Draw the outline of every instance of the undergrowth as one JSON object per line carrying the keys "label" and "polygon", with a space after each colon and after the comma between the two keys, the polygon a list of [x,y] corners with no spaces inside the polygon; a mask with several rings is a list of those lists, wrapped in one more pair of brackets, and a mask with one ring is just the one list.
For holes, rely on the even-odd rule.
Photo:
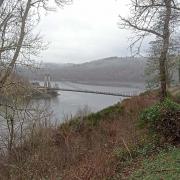
{"label": "undergrowth", "polygon": [[96,113],[88,114],[90,115],[76,117],[67,122],[64,123],[57,127],[40,127],[36,128],[33,134],[29,132],[29,135],[21,146],[14,149],[10,157],[5,156],[0,158],[0,179],[53,179],[74,180],[79,179],[96,180],[107,179],[107,177],[113,177],[121,171],[124,166],[129,164],[131,167],[133,160],[141,155],[148,157],[150,153],[156,151],[154,145],[147,144],[144,130],[139,130],[136,126],[140,113],[146,108],[151,106],[157,102],[157,96],[154,94],[147,94],[127,99],[122,102]]}
{"label": "undergrowth", "polygon": [[76,129],[79,129],[80,126],[85,125],[83,126],[95,127],[99,125],[100,121],[105,120],[112,120],[112,118],[116,118],[116,116],[121,114],[122,112],[123,114],[123,108],[119,103],[104,109],[100,111],[95,113],[91,113],[88,115],[84,117],[78,116],[74,118],[71,119],[68,123],[66,122],[67,125],[70,126]]}
{"label": "undergrowth", "polygon": [[170,141],[171,142],[180,140],[180,122],[179,124],[180,116],[180,104],[177,103],[172,100],[168,99],[167,98],[164,102],[155,104],[155,105],[151,107],[146,109],[141,113],[138,124],[140,128],[146,128],[148,131],[150,135],[158,137],[158,136],[161,137],[165,138],[166,141]]}
{"label": "undergrowth", "polygon": [[136,170],[132,174],[128,179],[131,180],[137,180],[141,179],[146,180],[157,180],[161,179],[166,180],[176,180],[180,179],[180,149],[178,148],[171,148],[168,150],[163,150],[159,152],[159,154],[150,158],[143,160],[141,167]]}
{"label": "undergrowth", "polygon": [[[147,108],[141,112],[139,118],[137,122],[139,129],[145,129],[146,133],[136,145],[130,144],[126,144],[122,147],[117,147],[113,150],[115,155],[119,160],[119,162],[117,170],[116,175],[107,180],[117,180],[121,179],[136,180],[142,179],[143,180],[160,180],[158,179],[168,180],[172,179],[176,180],[180,179],[180,160],[180,149],[175,147],[172,143],[179,138],[180,132],[180,104],[177,103],[170,99],[166,99],[165,101],[161,103],[159,102]],[[163,136],[163,141],[161,140]]]}

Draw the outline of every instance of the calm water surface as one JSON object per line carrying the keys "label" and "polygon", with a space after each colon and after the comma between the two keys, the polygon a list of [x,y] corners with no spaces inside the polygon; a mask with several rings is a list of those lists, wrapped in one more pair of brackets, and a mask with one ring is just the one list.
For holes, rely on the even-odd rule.
{"label": "calm water surface", "polygon": [[[65,118],[70,117],[76,114],[79,110],[84,108],[85,106],[91,112],[96,112],[100,110],[116,103],[123,100],[125,98],[120,97],[103,95],[92,94],[73,92],[59,92],[60,94],[58,97],[50,99],[39,100],[35,100],[34,103],[36,104],[40,104],[47,107],[48,110],[53,113],[53,119],[58,122],[62,122]],[[117,87],[101,86],[87,85],[75,83],[67,82],[58,82],[59,87],[63,88],[76,89],[82,90],[82,89],[98,91],[103,91],[116,93],[115,92],[121,93],[119,92],[124,92],[128,93],[129,92],[138,93],[143,91],[143,87],[139,88],[140,87]]]}

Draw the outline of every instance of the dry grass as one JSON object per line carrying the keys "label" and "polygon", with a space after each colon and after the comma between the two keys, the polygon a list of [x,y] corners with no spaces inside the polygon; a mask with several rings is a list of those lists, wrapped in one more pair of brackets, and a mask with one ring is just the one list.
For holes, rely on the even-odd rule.
{"label": "dry grass", "polygon": [[119,162],[114,153],[114,149],[118,147],[124,146],[124,141],[127,146],[139,143],[140,140],[143,136],[143,132],[137,131],[135,124],[141,111],[145,108],[155,103],[157,98],[155,94],[151,93],[125,100],[121,103],[118,104],[99,113],[82,118],[78,118],[67,123],[62,124],[60,127],[55,128],[49,127],[50,128],[45,127],[37,128],[28,138],[21,147],[16,148],[10,156],[2,157],[0,160],[0,179],[26,180],[31,179],[43,179],[54,180],[58,179],[69,180],[98,180],[113,176],[116,172]]}

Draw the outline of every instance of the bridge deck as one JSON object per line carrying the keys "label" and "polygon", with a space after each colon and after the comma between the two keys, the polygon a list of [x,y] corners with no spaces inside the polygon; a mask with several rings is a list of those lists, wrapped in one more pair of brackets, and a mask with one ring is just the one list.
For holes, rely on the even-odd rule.
{"label": "bridge deck", "polygon": [[133,93],[118,93],[106,92],[100,91],[86,90],[69,89],[63,88],[48,88],[46,89],[50,92],[57,91],[64,91],[77,92],[88,93],[92,94],[96,94],[109,95],[114,96],[129,97],[135,96],[138,94],[136,93],[137,94]]}

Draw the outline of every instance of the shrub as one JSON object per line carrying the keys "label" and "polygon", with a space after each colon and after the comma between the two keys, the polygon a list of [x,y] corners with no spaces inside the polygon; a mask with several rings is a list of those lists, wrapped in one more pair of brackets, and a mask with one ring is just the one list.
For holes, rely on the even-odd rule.
{"label": "shrub", "polygon": [[139,123],[139,127],[143,128],[147,128],[151,135],[154,134],[163,136],[166,140],[175,141],[180,141],[180,105],[176,103],[169,99],[166,99],[165,101],[161,103],[157,103],[157,104],[143,111],[140,116]]}
{"label": "shrub", "polygon": [[127,150],[127,149],[120,147],[118,147],[114,149],[114,154],[118,159],[118,160],[122,162],[127,161],[131,161],[132,159],[131,155],[133,154],[130,155],[128,151]]}

